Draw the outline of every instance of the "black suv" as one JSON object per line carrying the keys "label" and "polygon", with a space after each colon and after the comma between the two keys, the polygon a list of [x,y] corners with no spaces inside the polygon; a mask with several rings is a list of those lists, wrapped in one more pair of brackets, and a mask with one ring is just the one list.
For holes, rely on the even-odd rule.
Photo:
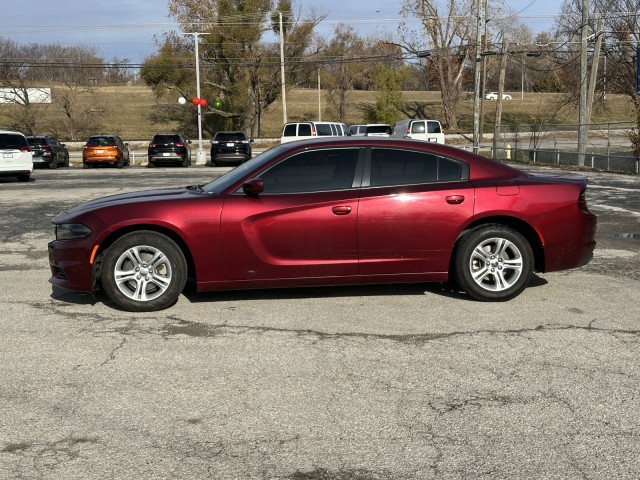
{"label": "black suv", "polygon": [[250,141],[242,131],[222,131],[215,134],[211,142],[211,166],[217,166],[223,163],[242,163],[250,159],[252,155]]}
{"label": "black suv", "polygon": [[26,136],[27,140],[31,148],[33,155],[33,161],[34,167],[39,166],[47,166],[54,169],[60,166],[69,167],[69,152],[65,145],[59,142],[54,136],[43,135],[41,136]]}
{"label": "black suv", "polygon": [[186,140],[181,134],[173,133],[159,133],[154,135],[148,147],[148,167],[171,164],[186,167],[191,166],[191,153],[189,147],[190,141]]}

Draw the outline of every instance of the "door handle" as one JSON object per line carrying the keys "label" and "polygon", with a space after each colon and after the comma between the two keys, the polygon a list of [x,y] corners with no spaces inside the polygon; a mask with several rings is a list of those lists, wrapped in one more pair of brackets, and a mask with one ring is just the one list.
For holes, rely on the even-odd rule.
{"label": "door handle", "polygon": [[352,209],[351,206],[336,206],[332,207],[332,210],[335,215],[346,215],[350,213]]}
{"label": "door handle", "polygon": [[445,197],[447,203],[452,204],[462,204],[464,201],[465,197],[462,195],[450,195]]}

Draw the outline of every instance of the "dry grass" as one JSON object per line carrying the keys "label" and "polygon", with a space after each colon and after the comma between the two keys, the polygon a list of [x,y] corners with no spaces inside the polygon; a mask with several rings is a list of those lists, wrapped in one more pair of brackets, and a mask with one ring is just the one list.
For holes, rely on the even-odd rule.
{"label": "dry grass", "polygon": [[[151,113],[159,107],[150,89],[144,86],[109,86],[93,88],[96,94],[91,102],[105,109],[100,119],[100,130],[121,135],[126,141],[147,140],[158,131],[176,129],[174,124],[154,124],[150,118]],[[552,124],[577,123],[578,114],[575,108],[558,109],[562,96],[558,94],[525,93],[522,99],[520,92],[509,92],[514,100],[503,102],[502,124],[543,123]],[[315,89],[295,89],[287,93],[287,112],[289,120],[318,119],[318,95]],[[608,95],[606,107],[597,105],[591,122],[634,121],[635,115],[632,106],[627,97],[618,95]],[[439,92],[404,92],[404,98],[409,111],[420,112],[420,116],[440,119],[444,118]],[[353,91],[348,96],[348,106],[345,124],[362,123],[364,109],[375,102],[376,92]],[[283,119],[281,104],[276,102],[265,113],[262,124],[262,137],[279,137]],[[473,102],[470,98],[460,102],[459,116],[460,132],[472,132]],[[55,104],[38,106],[38,113],[44,124],[59,124],[62,113]],[[496,101],[484,101],[484,132],[493,132]],[[16,106],[0,105],[0,125],[11,126]],[[323,91],[322,102],[322,120],[335,120],[327,104],[327,96]],[[87,95],[83,101],[90,101]],[[53,96],[57,95],[54,87]]]}

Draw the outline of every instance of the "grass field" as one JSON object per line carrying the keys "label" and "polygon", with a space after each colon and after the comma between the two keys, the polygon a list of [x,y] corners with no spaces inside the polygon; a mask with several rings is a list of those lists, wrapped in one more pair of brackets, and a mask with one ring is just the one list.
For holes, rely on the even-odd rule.
{"label": "grass field", "polygon": [[[107,86],[93,87],[94,95],[91,101],[87,95],[79,101],[103,108],[104,112],[100,119],[100,131],[118,134],[127,141],[148,140],[158,131],[170,131],[175,129],[176,125],[152,123],[151,116],[155,109],[161,108],[150,89],[144,86]],[[559,108],[563,95],[557,94],[525,93],[523,99],[520,92],[508,92],[513,96],[513,100],[503,102],[502,123],[532,124],[575,124],[578,120],[577,108]],[[287,120],[317,120],[319,107],[317,89],[295,89],[287,92]],[[591,123],[634,121],[635,115],[632,104],[626,96],[608,94],[606,104],[596,104]],[[427,116],[445,122],[439,92],[404,92],[403,96],[409,110],[419,109]],[[362,123],[364,109],[376,101],[376,92],[353,91],[348,94],[348,106],[345,124]],[[272,105],[263,116],[261,137],[279,137],[283,121],[282,108],[279,102]],[[37,105],[37,114],[43,125],[60,125],[64,115],[61,109],[54,103],[50,105]],[[473,100],[466,99],[460,102],[459,115],[459,132],[448,133],[470,133],[473,129]],[[484,101],[484,133],[493,133],[496,101]],[[13,126],[17,106],[0,105],[0,126]],[[324,92],[321,98],[321,116],[323,120],[337,120],[327,107],[327,98]],[[72,140],[59,133],[62,129],[54,128],[50,131],[37,132],[56,134],[66,141]],[[184,108],[195,108],[188,104]],[[52,95],[56,95],[55,87]]]}

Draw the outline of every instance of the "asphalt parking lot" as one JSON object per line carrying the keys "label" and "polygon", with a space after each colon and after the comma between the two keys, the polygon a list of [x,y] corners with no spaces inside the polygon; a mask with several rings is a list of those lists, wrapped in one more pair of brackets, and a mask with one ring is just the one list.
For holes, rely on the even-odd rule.
{"label": "asphalt parking lot", "polygon": [[35,171],[29,184],[0,177],[0,311],[0,479],[166,478],[171,479],[455,479],[488,478],[636,479],[640,477],[640,394],[640,176],[589,173],[588,206],[599,216],[598,244],[593,261],[579,270],[537,275],[529,289],[508,303],[480,303],[435,284],[273,290],[183,295],[174,307],[157,313],[128,313],[113,309],[100,298],[54,289],[48,282],[47,244],[53,236],[50,220],[64,209],[91,198],[131,190],[204,183],[226,169],[197,166],[189,168],[61,169]]}

